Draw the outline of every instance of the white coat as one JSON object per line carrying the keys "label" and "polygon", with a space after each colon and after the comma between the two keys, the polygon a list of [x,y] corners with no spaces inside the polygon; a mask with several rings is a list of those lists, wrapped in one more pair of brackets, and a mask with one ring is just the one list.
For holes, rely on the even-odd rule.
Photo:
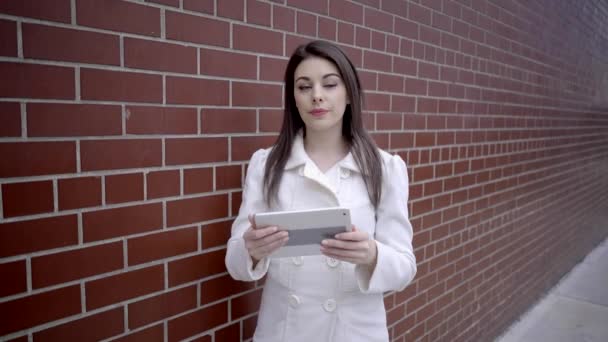
{"label": "white coat", "polygon": [[[321,172],[304,151],[302,136],[297,135],[279,187],[277,204],[268,208],[263,199],[263,173],[269,149],[256,151],[252,156],[243,189],[242,204],[232,227],[232,235],[227,245],[226,267],[233,278],[244,281],[255,281],[267,274],[253,342],[387,342],[388,338],[383,292],[404,289],[412,280],[416,272],[416,263],[412,248],[412,228],[408,218],[407,204],[408,194],[408,178],[405,164],[399,156],[380,151],[383,164],[382,197],[376,212],[370,201],[359,169],[350,153],[325,173]],[[254,267],[244,243],[243,234],[249,227],[248,214],[271,211],[306,209],[338,206],[350,208],[352,223],[359,229],[365,231],[377,241],[377,263],[374,270],[322,256],[312,256],[292,258],[264,258]]]}

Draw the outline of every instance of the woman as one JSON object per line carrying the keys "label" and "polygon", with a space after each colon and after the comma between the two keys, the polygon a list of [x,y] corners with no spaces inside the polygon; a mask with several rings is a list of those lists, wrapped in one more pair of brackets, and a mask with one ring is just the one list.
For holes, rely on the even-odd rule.
{"label": "woman", "polygon": [[[284,121],[276,144],[270,149],[257,150],[251,158],[243,190],[243,199],[239,213],[233,224],[226,257],[227,270],[236,280],[253,281],[266,276],[254,342],[303,341],[387,342],[388,338],[383,292],[404,289],[416,274],[416,263],[412,248],[412,229],[407,213],[408,181],[405,163],[398,155],[392,156],[376,147],[362,123],[362,91],[356,70],[345,54],[332,43],[315,41],[297,48],[289,60],[285,74],[285,100]],[[255,227],[250,215],[261,212],[336,207],[350,208],[353,230],[323,241],[320,247],[321,255],[290,258],[269,258],[270,254],[285,244],[289,238],[287,233],[274,227]]]}

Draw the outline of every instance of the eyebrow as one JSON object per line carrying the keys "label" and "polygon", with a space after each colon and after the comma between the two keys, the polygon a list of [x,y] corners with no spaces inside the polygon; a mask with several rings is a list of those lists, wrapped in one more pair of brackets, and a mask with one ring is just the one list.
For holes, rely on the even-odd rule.
{"label": "eyebrow", "polygon": [[[331,73],[323,76],[323,79],[325,79],[331,76],[335,76],[339,78],[341,78],[340,75],[339,75],[335,73]],[[294,82],[294,83],[300,80],[301,79],[305,81],[310,81],[310,78],[305,76],[300,76],[302,77],[298,77]]]}

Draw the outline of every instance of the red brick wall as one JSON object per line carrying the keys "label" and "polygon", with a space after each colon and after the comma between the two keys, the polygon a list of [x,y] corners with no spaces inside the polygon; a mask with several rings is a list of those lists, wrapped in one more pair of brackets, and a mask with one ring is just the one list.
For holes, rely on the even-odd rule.
{"label": "red brick wall", "polygon": [[1,199],[0,236],[0,339],[19,341],[89,341],[112,338],[116,341],[235,341],[251,339],[262,285],[233,282],[226,273],[223,261],[230,225],[241,201],[240,185],[251,152],[272,143],[281,120],[281,73],[295,45],[317,37],[339,42],[359,68],[367,96],[366,124],[380,146],[406,158],[411,178],[410,206],[419,271],[415,281],[404,291],[385,295],[392,341],[487,341],[499,334],[606,235],[608,212],[608,7],[604,1],[535,0],[358,0],[156,0],[152,1],[72,0],[5,0],[0,2],[0,171]]}

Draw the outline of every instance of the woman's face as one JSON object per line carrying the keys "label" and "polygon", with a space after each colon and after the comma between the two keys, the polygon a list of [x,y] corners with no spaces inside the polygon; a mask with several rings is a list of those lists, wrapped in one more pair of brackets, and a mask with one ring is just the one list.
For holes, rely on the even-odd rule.
{"label": "woman's face", "polygon": [[338,70],[334,64],[324,58],[316,57],[310,57],[303,60],[298,66],[295,71],[294,78],[294,92],[295,104],[304,123],[307,131],[317,131],[336,130],[341,133],[343,117],[348,100],[346,88]]}

